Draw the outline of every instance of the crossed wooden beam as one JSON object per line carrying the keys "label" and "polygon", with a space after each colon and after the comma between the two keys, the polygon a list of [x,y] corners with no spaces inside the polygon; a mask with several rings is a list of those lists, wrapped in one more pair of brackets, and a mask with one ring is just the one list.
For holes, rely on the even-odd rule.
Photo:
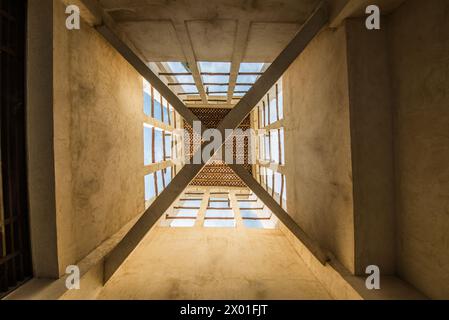
{"label": "crossed wooden beam", "polygon": [[[328,21],[327,8],[324,1],[313,13],[293,39],[246,94],[217,126],[223,137],[222,146],[232,134],[230,129],[236,129],[267,92],[271,88],[309,43]],[[197,157],[204,160],[199,164],[186,164],[144,213],[118,244],[105,258],[104,271],[104,282],[108,281],[125,260],[164,213],[174,202],[206,164],[213,155]],[[199,120],[171,90],[154,74],[133,49],[118,36],[112,21],[101,11],[100,18],[100,23],[94,24],[97,31],[159,92],[190,125]],[[323,265],[329,260],[329,256],[311,239],[307,235],[286,212],[242,165],[230,164],[232,169],[278,218],[310,251]],[[80,0],[87,8],[95,6],[91,0]],[[196,152],[201,153],[203,148],[210,142],[204,142]],[[102,9],[95,7],[97,12]]]}

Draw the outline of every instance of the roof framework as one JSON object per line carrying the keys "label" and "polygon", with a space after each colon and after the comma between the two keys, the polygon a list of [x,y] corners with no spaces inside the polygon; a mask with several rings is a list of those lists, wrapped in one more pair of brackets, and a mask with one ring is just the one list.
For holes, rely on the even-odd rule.
{"label": "roof framework", "polygon": [[[256,79],[244,87],[237,84],[239,78],[244,77],[242,63],[256,63],[262,66],[255,70],[261,76],[269,63],[274,60],[294,36],[313,10],[321,0],[278,0],[274,1],[230,0],[215,1],[205,0],[190,1],[186,0],[171,1],[151,0],[98,0],[99,5],[113,18],[120,30],[126,32],[128,39],[138,49],[145,63],[158,64],[164,62],[177,62],[184,67],[180,70],[158,70],[162,79],[168,80],[165,75],[173,77],[182,77],[189,76],[193,85],[188,85],[195,91],[171,87],[180,97],[181,101],[188,102],[187,94],[196,99],[195,103],[206,106],[220,104],[234,105],[238,102],[235,98],[243,96]],[[214,68],[208,70],[210,64],[226,64],[226,69]],[[214,82],[223,82],[227,85],[217,86]]]}

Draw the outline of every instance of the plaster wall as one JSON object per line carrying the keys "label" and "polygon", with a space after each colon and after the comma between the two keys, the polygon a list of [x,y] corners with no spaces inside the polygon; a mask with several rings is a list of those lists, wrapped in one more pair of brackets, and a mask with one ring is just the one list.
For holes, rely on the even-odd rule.
{"label": "plaster wall", "polygon": [[372,31],[365,28],[365,19],[353,18],[345,21],[347,40],[347,56],[349,87],[352,169],[353,175],[354,225],[355,247],[355,273],[364,277],[367,265],[377,265],[383,275],[395,275],[395,225],[393,141],[392,96],[387,39],[387,27]]}
{"label": "plaster wall", "polygon": [[394,91],[395,121],[395,160],[397,207],[397,247],[398,275],[432,298],[449,299],[449,140],[449,19],[449,2],[445,0],[434,0],[430,1],[408,0],[389,17],[389,37],[391,52]]}
{"label": "plaster wall", "polygon": [[60,1],[54,0],[54,7],[54,70],[53,74],[54,100],[54,144],[57,226],[57,239],[59,263],[59,273],[63,274],[67,265],[74,264],[78,262],[104,241],[115,233],[129,221],[144,210],[143,147],[143,89],[142,79],[138,74],[97,32],[82,21],[80,30],[69,31],[65,26],[65,7]]}
{"label": "plaster wall", "polygon": [[350,123],[348,88],[346,38],[346,30],[344,26],[335,30],[325,29],[317,35],[286,72],[283,77],[285,146],[287,193],[287,202],[288,212],[310,237],[318,241],[321,246],[331,251],[349,271],[354,272],[354,226],[353,209]]}
{"label": "plaster wall", "polygon": [[58,278],[59,273],[57,249],[55,187],[53,128],[53,35],[53,0],[28,0],[27,59],[27,147],[28,157],[27,166],[30,219],[30,227],[32,252],[33,272],[35,277],[52,278]]}
{"label": "plaster wall", "polygon": [[201,226],[194,228],[173,228],[156,226],[145,237],[136,249],[108,282],[98,295],[97,299],[256,299],[332,299],[325,288],[311,272],[279,229],[272,230],[239,228],[206,228]]}

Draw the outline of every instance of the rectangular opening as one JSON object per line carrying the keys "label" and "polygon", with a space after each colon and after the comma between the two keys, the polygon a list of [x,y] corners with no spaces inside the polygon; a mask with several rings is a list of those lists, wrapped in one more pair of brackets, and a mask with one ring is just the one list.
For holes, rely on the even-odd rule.
{"label": "rectangular opening", "polygon": [[181,228],[193,227],[195,224],[196,219],[175,219],[170,222],[170,227]]}
{"label": "rectangular opening", "polygon": [[153,199],[156,195],[155,184],[155,178],[154,173],[150,173],[152,174],[149,174],[144,177],[145,189],[145,201],[149,201]]}
{"label": "rectangular opening", "polygon": [[276,227],[275,223],[273,221],[269,220],[251,220],[245,219],[244,221],[243,219],[243,224],[246,228],[257,229],[275,229]]}
{"label": "rectangular opening", "polygon": [[[196,93],[198,90],[196,86],[195,84],[194,86],[194,79],[192,75],[175,75],[174,77],[178,83],[182,83],[182,85],[178,86],[179,90],[184,93]],[[165,63],[167,64],[171,72],[178,73],[189,73],[190,71],[183,63],[179,62],[169,62]]]}
{"label": "rectangular opening", "polygon": [[145,124],[144,125],[144,164],[145,166],[149,165],[153,162],[152,153],[153,135],[153,131],[152,127]]}
{"label": "rectangular opening", "polygon": [[233,219],[206,219],[204,222],[204,227],[213,228],[235,228],[236,224],[236,221]]}
{"label": "rectangular opening", "polygon": [[208,204],[208,208],[229,208],[231,207],[230,202],[230,200],[225,198],[210,198]]}
{"label": "rectangular opening", "polygon": [[172,215],[168,216],[168,218],[184,218],[189,217],[193,218],[194,217],[196,218],[198,214],[198,209],[194,208],[175,208]]}
{"label": "rectangular opening", "polygon": [[255,199],[256,200],[246,200],[240,201],[238,202],[240,210],[241,209],[263,209],[264,206]]}
{"label": "rectangular opening", "polygon": [[198,62],[199,68],[201,73],[209,73],[206,75],[202,75],[203,83],[229,83],[229,75],[223,75],[221,74],[230,72],[231,62]]}
{"label": "rectangular opening", "polygon": [[271,219],[272,215],[263,212],[262,209],[241,209],[240,212],[242,219],[257,220],[266,220]]}
{"label": "rectangular opening", "polygon": [[234,218],[234,211],[231,209],[219,209],[221,210],[208,209],[205,214],[205,218]]}
{"label": "rectangular opening", "polygon": [[196,199],[192,198],[194,199],[181,199],[178,203],[179,206],[182,207],[198,207],[198,209],[201,205],[202,199]]}

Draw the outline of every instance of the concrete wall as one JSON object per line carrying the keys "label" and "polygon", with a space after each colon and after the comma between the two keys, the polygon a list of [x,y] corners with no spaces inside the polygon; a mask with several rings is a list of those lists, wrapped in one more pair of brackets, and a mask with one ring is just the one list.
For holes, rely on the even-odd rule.
{"label": "concrete wall", "polygon": [[395,145],[396,167],[398,246],[397,254],[399,275],[432,298],[449,298],[449,67],[449,2],[445,0],[422,1],[418,0],[408,0],[389,18],[390,22],[389,29],[396,115],[395,124],[396,134]]}
{"label": "concrete wall", "polygon": [[449,8],[447,1],[426,1],[408,0],[390,15],[382,18],[382,30],[370,31],[364,29],[364,19],[350,19],[335,31],[325,30],[315,39],[284,75],[287,192],[289,212],[308,234],[334,253],[348,270],[362,276],[368,264],[378,265],[384,275],[397,275],[432,298],[449,298],[449,111],[448,107],[449,87],[449,24],[448,20]]}
{"label": "concrete wall", "polygon": [[59,277],[59,267],[57,251],[55,184],[54,159],[54,148],[53,139],[54,135],[53,120],[53,22],[53,0],[28,0],[27,61],[27,117],[28,185],[30,216],[30,225],[33,271],[34,277],[55,278]]}
{"label": "concrete wall", "polygon": [[286,72],[283,77],[283,84],[285,119],[285,146],[287,189],[287,202],[288,212],[305,231],[325,248],[330,250],[350,271],[354,272],[354,242],[351,150],[350,145],[350,125],[345,26],[335,30],[326,29],[317,36]]}
{"label": "concrete wall", "polygon": [[364,18],[346,19],[348,77],[349,81],[349,96],[351,131],[351,150],[353,177],[355,254],[355,270],[357,275],[365,275],[366,266],[377,265],[383,275],[395,275],[395,224],[393,140],[392,97],[387,39],[387,31],[386,27],[373,31],[366,29]]}
{"label": "concrete wall", "polygon": [[143,147],[143,114],[142,79],[134,69],[94,30],[83,22],[80,30],[69,31],[65,27],[65,7],[60,1],[54,0],[54,11],[54,140],[58,253],[60,274],[64,273],[67,265],[76,263],[138,214],[144,211]]}

